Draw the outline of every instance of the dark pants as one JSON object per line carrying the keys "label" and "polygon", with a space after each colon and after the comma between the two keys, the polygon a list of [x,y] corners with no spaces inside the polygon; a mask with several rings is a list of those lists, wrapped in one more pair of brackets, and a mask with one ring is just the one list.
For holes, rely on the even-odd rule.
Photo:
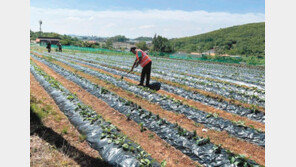
{"label": "dark pants", "polygon": [[143,85],[145,76],[146,76],[146,86],[148,86],[150,81],[151,68],[152,62],[153,61],[149,62],[146,66],[144,66],[142,70],[140,84]]}

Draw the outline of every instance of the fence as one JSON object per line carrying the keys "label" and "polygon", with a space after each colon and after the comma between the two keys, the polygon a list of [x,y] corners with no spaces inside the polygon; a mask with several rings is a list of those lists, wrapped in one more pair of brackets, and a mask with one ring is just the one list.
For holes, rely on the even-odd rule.
{"label": "fence", "polygon": [[[62,48],[63,50],[67,49],[65,50],[79,51],[84,52],[88,52],[104,54],[112,54],[127,55],[131,55],[131,53],[129,52],[123,51],[111,50],[103,48],[97,48],[83,47],[68,45],[63,45]],[[57,46],[55,45],[51,45],[52,48],[57,48]],[[38,45],[41,46],[47,47],[45,46],[47,45],[42,44]]]}

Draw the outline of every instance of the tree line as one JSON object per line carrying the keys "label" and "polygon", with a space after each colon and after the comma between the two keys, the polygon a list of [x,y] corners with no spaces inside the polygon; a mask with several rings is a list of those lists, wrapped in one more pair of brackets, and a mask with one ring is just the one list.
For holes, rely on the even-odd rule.
{"label": "tree line", "polygon": [[239,55],[254,56],[260,57],[265,55],[265,22],[259,23],[254,23],[237,26],[221,29],[207,33],[194,36],[174,39],[170,40],[173,44],[175,50],[179,51],[190,52],[205,52],[211,49],[214,49],[216,53],[221,54]]}
{"label": "tree line", "polygon": [[[189,53],[192,52],[197,52],[201,53],[209,50],[214,49],[217,55],[218,54],[243,55],[248,56],[265,57],[265,23],[264,22],[260,23],[254,23],[237,26],[230,27],[221,29],[207,33],[202,34],[189,37],[170,39],[168,39],[162,36],[155,34],[153,38],[147,37],[141,37],[135,38],[141,42],[134,44],[139,48],[143,50],[147,50],[155,52],[168,53],[172,53],[177,51],[181,51]],[[67,35],[61,35],[56,33],[52,33],[36,32],[30,31],[30,35],[33,40],[39,36],[48,37],[59,37],[62,45],[71,45],[85,47],[101,48],[112,49],[113,42],[127,42],[129,39],[122,35],[118,35],[113,37],[108,38],[102,46],[98,43],[91,43],[84,41],[80,40],[76,37],[72,37]],[[145,40],[152,40],[152,47],[148,47]]]}

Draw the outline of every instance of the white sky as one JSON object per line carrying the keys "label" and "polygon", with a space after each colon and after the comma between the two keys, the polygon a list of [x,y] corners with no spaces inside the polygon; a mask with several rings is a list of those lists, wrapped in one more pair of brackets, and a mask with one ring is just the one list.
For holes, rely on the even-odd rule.
{"label": "white sky", "polygon": [[189,36],[195,35],[230,26],[256,22],[263,22],[266,16],[262,13],[251,13],[241,14],[221,12],[192,11],[170,10],[149,10],[141,11],[137,10],[127,11],[92,11],[65,9],[46,9],[31,7],[31,30],[35,31],[39,31],[39,20],[43,20],[42,29],[45,32],[56,32],[61,34],[92,35],[104,37],[108,37],[118,35],[124,35],[129,38],[133,38],[141,36],[148,36],[152,37],[155,33],[169,38]]}

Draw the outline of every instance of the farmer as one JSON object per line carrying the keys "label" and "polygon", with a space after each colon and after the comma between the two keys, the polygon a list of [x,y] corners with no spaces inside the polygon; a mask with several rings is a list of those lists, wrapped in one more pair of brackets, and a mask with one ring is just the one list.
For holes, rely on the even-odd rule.
{"label": "farmer", "polygon": [[134,68],[135,66],[136,68],[139,64],[141,65],[143,69],[142,70],[140,83],[137,85],[142,86],[143,86],[145,75],[146,77],[146,85],[144,86],[148,87],[149,86],[151,70],[152,61],[146,53],[140,49],[136,49],[136,47],[132,47],[130,50],[132,53],[136,55],[136,59],[131,69],[128,73],[132,72]]}
{"label": "farmer", "polygon": [[57,43],[58,49],[59,50],[57,51],[62,52],[62,46],[60,42]]}
{"label": "farmer", "polygon": [[47,47],[49,54],[51,50],[51,42],[49,40],[47,43],[46,49]]}

